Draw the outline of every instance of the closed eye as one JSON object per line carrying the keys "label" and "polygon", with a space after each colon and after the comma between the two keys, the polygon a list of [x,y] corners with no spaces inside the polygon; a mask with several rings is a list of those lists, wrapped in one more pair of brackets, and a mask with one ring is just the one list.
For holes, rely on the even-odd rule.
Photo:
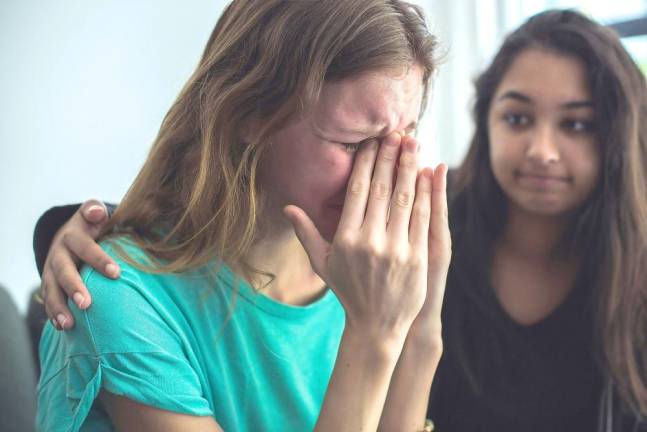
{"label": "closed eye", "polygon": [[347,152],[351,153],[355,153],[359,148],[361,144],[361,142],[358,142],[354,143],[337,143],[343,146]]}

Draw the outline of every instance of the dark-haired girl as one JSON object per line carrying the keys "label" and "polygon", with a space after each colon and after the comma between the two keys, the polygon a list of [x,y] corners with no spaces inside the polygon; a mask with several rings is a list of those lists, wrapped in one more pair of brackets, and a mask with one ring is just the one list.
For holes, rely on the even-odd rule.
{"label": "dark-haired girl", "polygon": [[475,131],[466,159],[451,176],[450,217],[454,249],[443,313],[444,355],[434,384],[430,411],[440,431],[635,431],[647,415],[647,92],[645,78],[612,31],[573,11],[547,11],[534,16],[508,36],[486,71],[476,80]]}

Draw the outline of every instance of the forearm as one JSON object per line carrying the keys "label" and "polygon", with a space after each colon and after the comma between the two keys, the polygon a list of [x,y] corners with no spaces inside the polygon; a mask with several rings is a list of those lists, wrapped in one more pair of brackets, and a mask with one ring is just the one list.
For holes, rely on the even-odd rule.
{"label": "forearm", "polygon": [[442,342],[439,336],[436,341],[425,340],[421,341],[408,338],[405,344],[392,377],[388,393],[379,426],[379,431],[403,431],[407,432],[422,431],[428,407],[429,396],[432,383],[442,352]]}
{"label": "forearm", "polygon": [[347,327],[342,337],[334,369],[329,382],[328,388],[315,429],[316,432],[324,432],[366,431],[377,430],[378,425],[388,390],[389,384],[404,342],[404,338],[395,338],[391,341],[373,341]]}

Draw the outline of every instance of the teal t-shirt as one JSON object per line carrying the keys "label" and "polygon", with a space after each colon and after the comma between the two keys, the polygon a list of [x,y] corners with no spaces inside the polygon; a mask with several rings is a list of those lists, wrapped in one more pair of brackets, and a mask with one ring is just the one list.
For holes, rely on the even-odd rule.
{"label": "teal t-shirt", "polygon": [[[243,281],[236,282],[231,271],[222,265],[215,278],[202,270],[181,275],[146,273],[124,262],[109,243],[101,246],[120,264],[122,271],[119,280],[111,280],[86,267],[81,275],[93,298],[92,306],[84,312],[69,303],[76,322],[74,329],[64,332],[55,331],[50,323],[46,324],[40,344],[41,377],[38,390],[38,429],[44,431],[113,430],[110,420],[97,399],[100,388],[160,409],[199,416],[212,416],[225,431],[257,431],[261,430],[302,431],[313,430],[334,364],[344,324],[344,311],[331,289],[316,301],[302,308],[283,304],[255,291]],[[145,256],[139,248],[118,240],[130,256],[138,260]]]}

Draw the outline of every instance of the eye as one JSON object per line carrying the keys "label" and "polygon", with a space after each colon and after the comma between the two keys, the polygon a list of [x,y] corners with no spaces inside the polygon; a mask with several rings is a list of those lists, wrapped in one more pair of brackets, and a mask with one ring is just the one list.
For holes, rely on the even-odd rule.
{"label": "eye", "polygon": [[588,133],[594,131],[594,122],[587,120],[571,119],[567,119],[562,122],[562,127],[567,130],[571,132],[578,133]]}
{"label": "eye", "polygon": [[355,153],[359,149],[361,142],[356,142],[358,143],[338,143],[341,145],[345,148],[346,152],[351,153]]}
{"label": "eye", "polygon": [[503,115],[503,120],[510,126],[514,128],[518,128],[523,127],[529,125],[531,120],[529,116],[524,114],[512,113],[507,113]]}

